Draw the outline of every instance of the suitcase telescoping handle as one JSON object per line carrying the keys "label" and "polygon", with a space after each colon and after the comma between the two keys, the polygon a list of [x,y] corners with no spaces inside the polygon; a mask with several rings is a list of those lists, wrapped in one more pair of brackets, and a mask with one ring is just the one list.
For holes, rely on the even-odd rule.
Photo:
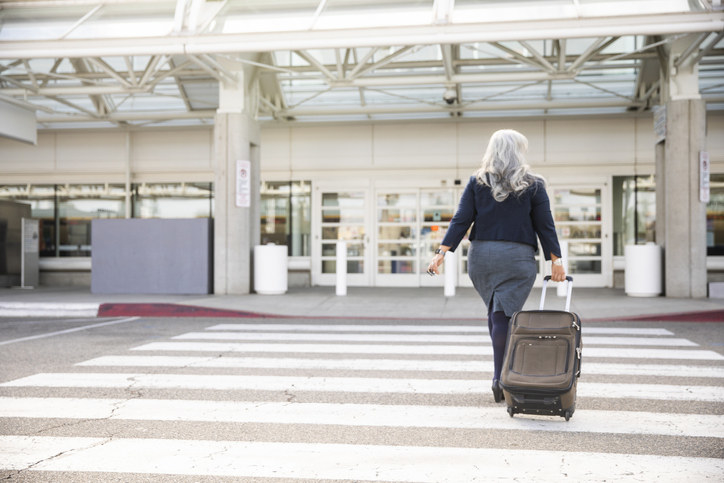
{"label": "suitcase telescoping handle", "polygon": [[[565,307],[565,311],[570,312],[570,307],[572,291],[572,286],[573,278],[570,276],[566,276],[567,290],[567,294]],[[542,290],[540,303],[539,310],[543,310],[544,308],[545,299],[548,281],[552,278],[548,275],[544,277]]]}

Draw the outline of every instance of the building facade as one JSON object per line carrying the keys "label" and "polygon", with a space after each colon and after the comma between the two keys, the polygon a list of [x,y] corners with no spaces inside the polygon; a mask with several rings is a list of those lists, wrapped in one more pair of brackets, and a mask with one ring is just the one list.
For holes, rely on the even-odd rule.
{"label": "building facade", "polygon": [[[490,134],[501,127],[521,130],[529,139],[528,161],[534,170],[546,177],[559,237],[567,243],[569,271],[581,286],[622,287],[625,245],[656,242],[655,136],[652,115],[633,118],[541,119],[328,125],[261,128],[260,140],[260,242],[288,245],[291,284],[300,285],[334,285],[336,268],[335,244],[339,239],[347,242],[347,271],[350,286],[441,286],[442,277],[430,278],[424,268],[444,234],[465,184],[478,165]],[[42,220],[41,263],[42,282],[49,284],[90,284],[90,220],[97,218],[169,218],[214,217],[215,193],[214,129],[185,127],[119,131],[97,130],[40,132],[37,147],[0,139],[0,150],[3,154],[1,198],[31,203],[34,216]],[[711,165],[711,198],[707,211],[707,281],[720,281],[724,276],[724,115],[707,116],[707,147]],[[471,285],[466,273],[466,247],[464,243],[456,260],[459,286]],[[549,269],[541,259],[540,275]]]}

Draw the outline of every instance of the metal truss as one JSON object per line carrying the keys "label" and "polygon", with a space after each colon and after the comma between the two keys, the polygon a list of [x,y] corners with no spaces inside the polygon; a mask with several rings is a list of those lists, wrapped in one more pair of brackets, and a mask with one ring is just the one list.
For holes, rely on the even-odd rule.
{"label": "metal truss", "polygon": [[[87,42],[72,38],[75,31],[102,14],[106,5],[127,3],[131,13],[135,1],[61,1],[7,2],[0,9],[0,21],[4,9],[81,4],[88,7],[55,41],[3,41],[0,34],[0,100],[38,111],[40,126],[126,126],[209,123],[219,106],[219,86],[238,86],[241,82],[252,102],[246,103],[251,115],[268,122],[339,121],[516,115],[576,115],[641,112],[660,102],[663,73],[694,64],[699,67],[700,92],[713,109],[724,108],[724,14],[715,8],[674,19],[669,16],[629,16],[613,22],[608,19],[579,19],[574,29],[556,30],[573,24],[568,19],[513,22],[505,24],[453,23],[454,1],[446,0],[431,1],[430,25],[347,29],[334,31],[314,29],[324,18],[327,0],[317,1],[306,29],[271,36],[269,32],[224,34],[210,31],[228,8],[228,1],[176,0],[171,35],[157,38],[124,37]],[[671,43],[684,38],[689,46],[675,58],[670,58]]]}

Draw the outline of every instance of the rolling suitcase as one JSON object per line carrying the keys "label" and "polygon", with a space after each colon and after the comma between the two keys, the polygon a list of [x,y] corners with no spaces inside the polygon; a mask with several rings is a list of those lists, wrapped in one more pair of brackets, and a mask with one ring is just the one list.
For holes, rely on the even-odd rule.
{"label": "rolling suitcase", "polygon": [[573,277],[566,277],[568,281],[565,311],[543,309],[545,301],[546,289],[550,276],[545,276],[539,310],[523,311],[516,312],[511,318],[500,383],[510,416],[517,413],[530,414],[556,415],[564,417],[568,421],[575,411],[577,380],[580,375],[582,343],[581,336],[581,321],[577,314],[570,312],[570,306]]}

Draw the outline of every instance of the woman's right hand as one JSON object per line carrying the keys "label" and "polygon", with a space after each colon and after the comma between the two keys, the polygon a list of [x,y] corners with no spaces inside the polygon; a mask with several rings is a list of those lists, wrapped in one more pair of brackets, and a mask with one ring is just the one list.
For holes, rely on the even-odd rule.
{"label": "woman's right hand", "polygon": [[444,254],[440,253],[435,255],[429,265],[427,271],[431,274],[433,273],[439,275],[439,268],[440,264],[444,261]]}

